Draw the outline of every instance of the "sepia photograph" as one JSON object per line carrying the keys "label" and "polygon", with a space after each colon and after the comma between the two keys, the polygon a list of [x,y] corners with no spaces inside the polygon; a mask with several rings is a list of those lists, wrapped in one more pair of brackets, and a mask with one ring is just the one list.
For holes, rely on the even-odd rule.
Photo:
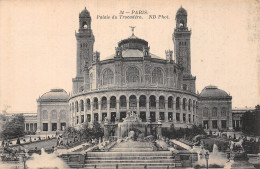
{"label": "sepia photograph", "polygon": [[260,0],[167,0],[163,1],[157,0],[98,0],[0,0],[0,169],[163,169],[260,169]]}

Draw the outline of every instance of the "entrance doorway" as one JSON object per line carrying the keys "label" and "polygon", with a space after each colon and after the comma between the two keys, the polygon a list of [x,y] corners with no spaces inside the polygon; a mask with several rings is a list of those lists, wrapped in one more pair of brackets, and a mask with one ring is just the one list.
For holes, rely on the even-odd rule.
{"label": "entrance doorway", "polygon": [[57,123],[52,123],[52,131],[56,131],[57,129]]}
{"label": "entrance doorway", "polygon": [[146,122],[146,112],[140,112],[140,117],[142,120],[142,122]]}
{"label": "entrance doorway", "polygon": [[155,112],[150,112],[150,114],[151,122],[155,122]]}
{"label": "entrance doorway", "polygon": [[116,114],[116,112],[111,112],[111,122],[115,122]]}

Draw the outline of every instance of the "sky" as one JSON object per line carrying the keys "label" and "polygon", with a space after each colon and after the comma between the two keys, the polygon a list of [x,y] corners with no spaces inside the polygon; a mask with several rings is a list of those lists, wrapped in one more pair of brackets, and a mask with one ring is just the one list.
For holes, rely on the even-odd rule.
{"label": "sky", "polygon": [[[75,0],[43,0],[0,0],[0,111],[6,105],[10,105],[9,112],[37,112],[37,104],[36,99],[43,94],[54,88],[63,88],[69,93],[72,88],[72,79],[76,74],[76,44],[75,33],[78,29],[78,14],[86,7],[92,16],[92,28],[95,38],[94,50],[101,52],[101,59],[115,53],[115,48],[120,40],[127,38],[132,34],[129,26],[135,26],[135,35],[149,42],[150,52],[165,59],[165,50],[174,50],[172,36],[175,26],[175,16],[180,5],[188,11],[188,27],[192,30],[191,41],[191,70],[196,79],[196,90],[200,92],[206,85],[215,85],[224,90],[232,96],[232,107],[253,107],[260,103],[259,82],[260,78],[259,74],[260,18],[260,3],[254,0],[214,0],[206,1],[192,0],[180,1],[168,0],[164,1],[154,0],[147,1],[143,0],[136,1],[126,0],[101,0],[97,1]],[[120,10],[131,13],[138,10],[147,11],[148,14],[139,15],[143,19],[112,19],[113,15],[119,15]],[[161,15],[168,16],[168,19],[149,19],[149,15]],[[103,15],[109,15],[111,19],[98,19]]]}

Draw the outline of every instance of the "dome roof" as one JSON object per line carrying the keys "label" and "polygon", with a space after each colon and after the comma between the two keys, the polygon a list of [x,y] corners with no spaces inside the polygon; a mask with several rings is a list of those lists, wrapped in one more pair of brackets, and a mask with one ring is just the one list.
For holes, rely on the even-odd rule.
{"label": "dome roof", "polygon": [[223,98],[230,97],[230,95],[226,92],[223,90],[219,89],[215,86],[208,86],[204,88],[200,94],[200,97],[209,98]]}
{"label": "dome roof", "polygon": [[[125,58],[129,58],[133,57],[131,58],[139,57],[143,57],[143,52],[139,50],[133,49],[127,49],[123,51],[122,52],[122,57]],[[109,56],[104,58],[103,60],[113,59],[115,56],[115,54],[113,54]],[[151,58],[162,59],[164,59],[160,57],[151,53],[150,54]]]}
{"label": "dome roof", "polygon": [[176,16],[180,15],[184,15],[187,16],[187,11],[181,6],[178,10]]}
{"label": "dome roof", "polygon": [[79,15],[79,17],[90,17],[90,13],[89,12],[86,8],[85,6],[84,11],[83,9]]}
{"label": "dome roof", "polygon": [[[132,33],[133,34],[129,37],[118,42],[118,47],[122,49],[122,57],[125,58],[131,58],[144,57],[143,49],[148,48],[149,51],[148,43],[146,40],[139,38]],[[153,58],[158,59],[162,59],[162,58],[149,52],[150,57]],[[104,58],[103,60],[106,60],[115,58],[116,55],[114,54]]]}
{"label": "dome roof", "polygon": [[143,51],[143,48],[148,47],[148,42],[135,36],[133,33],[129,38],[121,40],[118,44],[118,47],[122,47],[122,50],[135,49],[142,51]]}
{"label": "dome roof", "polygon": [[52,89],[48,92],[47,92],[40,97],[39,100],[40,101],[67,101],[69,99],[69,95],[67,93],[64,89]]}

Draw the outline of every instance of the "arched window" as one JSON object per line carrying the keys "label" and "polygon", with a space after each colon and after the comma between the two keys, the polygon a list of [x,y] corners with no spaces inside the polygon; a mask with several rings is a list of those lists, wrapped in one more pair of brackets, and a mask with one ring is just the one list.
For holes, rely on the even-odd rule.
{"label": "arched window", "polygon": [[87,107],[86,105],[88,111],[89,110],[91,109],[90,99],[87,99],[86,104],[87,102]]}
{"label": "arched window", "polygon": [[103,85],[113,84],[114,80],[114,74],[112,70],[110,69],[106,69],[103,74]]}
{"label": "arched window", "polygon": [[139,107],[146,107],[146,96],[145,95],[141,95],[139,99]]}
{"label": "arched window", "polygon": [[139,70],[135,67],[131,67],[127,69],[126,76],[126,81],[129,83],[135,83],[140,81],[139,72]]}
{"label": "arched window", "polygon": [[116,97],[114,96],[113,95],[110,99],[110,108],[116,108]]}
{"label": "arched window", "polygon": [[65,110],[61,110],[60,113],[60,120],[66,121],[66,114]]}
{"label": "arched window", "polygon": [[215,106],[212,110],[212,117],[217,117],[217,108]]}
{"label": "arched window", "polygon": [[165,107],[165,100],[163,96],[160,96],[159,99],[159,109],[164,109]]}
{"label": "arched window", "polygon": [[195,101],[193,99],[193,112],[195,112],[196,104],[195,106]]}
{"label": "arched window", "polygon": [[208,108],[204,108],[203,111],[203,117],[208,117],[208,112],[209,112]]}
{"label": "arched window", "polygon": [[151,95],[149,99],[149,107],[152,108],[156,108],[156,97],[153,95]]}
{"label": "arched window", "polygon": [[131,95],[129,98],[129,107],[137,107],[137,100],[135,95]]}
{"label": "arched window", "polygon": [[84,101],[82,100],[80,100],[80,103],[81,111],[84,111]]}
{"label": "arched window", "polygon": [[182,107],[183,105],[183,110],[186,110],[186,98],[183,98],[183,102]]}
{"label": "arched window", "polygon": [[42,116],[43,120],[47,120],[48,118],[48,113],[45,109],[42,113]]}
{"label": "arched window", "polygon": [[221,111],[221,116],[224,117],[227,115],[226,112],[226,108],[222,108]]}
{"label": "arched window", "polygon": [[184,20],[180,20],[180,25],[179,23],[180,28],[184,27],[185,25],[185,24]]}
{"label": "arched window", "polygon": [[57,114],[56,110],[52,110],[51,114],[51,118],[52,120],[56,120],[57,118]]}
{"label": "arched window", "polygon": [[103,97],[101,103],[101,109],[103,110],[107,108],[107,98],[105,97]]}
{"label": "arched window", "polygon": [[168,98],[168,108],[171,109],[173,108],[173,97],[171,96],[169,97]]}
{"label": "arched window", "polygon": [[78,101],[75,102],[75,107],[77,113],[79,111],[78,102]]}
{"label": "arched window", "polygon": [[176,99],[176,108],[177,110],[180,109],[180,98],[178,96]]}
{"label": "arched window", "polygon": [[124,107],[125,109],[126,105],[127,102],[126,101],[126,96],[122,95],[124,96],[120,96],[120,107]]}
{"label": "arched window", "polygon": [[94,104],[93,107],[94,105],[93,109],[95,110],[98,109],[98,100],[95,96],[94,100]]}
{"label": "arched window", "polygon": [[157,84],[163,84],[163,74],[161,69],[159,68],[155,68],[152,72],[152,83]]}
{"label": "arched window", "polygon": [[189,99],[188,108],[189,112],[191,109],[191,99]]}

